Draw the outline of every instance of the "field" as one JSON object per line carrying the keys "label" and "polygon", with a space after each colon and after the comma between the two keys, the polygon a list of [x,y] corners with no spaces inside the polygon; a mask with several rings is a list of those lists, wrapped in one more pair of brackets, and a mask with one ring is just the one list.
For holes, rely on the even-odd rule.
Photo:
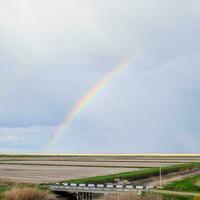
{"label": "field", "polygon": [[162,156],[130,155],[112,155],[107,156],[103,155],[89,155],[85,156],[77,155],[13,155],[0,155],[0,177],[6,180],[10,180],[22,182],[40,183],[44,183],[60,181],[64,180],[85,178],[90,177],[103,176],[113,174],[125,173],[129,172],[133,173],[137,172],[138,174],[140,170],[146,170],[154,171],[154,173],[158,173],[158,166],[166,167],[171,166],[175,166],[179,165],[183,163],[191,163],[191,164],[200,162],[200,157],[196,156]]}
{"label": "field", "polygon": [[100,175],[107,174],[113,174],[121,172],[126,172],[135,170],[137,169],[125,168],[111,168],[105,167],[107,168],[101,167],[84,167],[62,166],[48,166],[38,165],[40,166],[32,165],[11,165],[3,164],[5,165],[0,165],[0,177],[6,179],[24,182],[40,183],[44,183],[60,181],[60,180],[84,177]]}
{"label": "field", "polygon": [[193,192],[200,192],[200,174],[198,174],[191,177],[188,177],[178,181],[175,181],[165,186],[165,189],[168,190],[182,191]]}
{"label": "field", "polygon": [[[76,179],[70,180],[70,182],[81,183],[102,183],[115,182],[116,179],[120,179],[123,180],[125,179],[131,182],[137,180],[150,178],[159,175],[159,168],[149,168],[151,169],[146,169],[135,171],[129,172],[125,172],[117,174],[102,176],[89,177],[89,178]],[[188,170],[197,169],[199,169],[200,167],[200,163],[188,163],[186,164],[181,164],[169,166],[162,167],[162,174],[164,175],[172,173],[176,173]]]}
{"label": "field", "polygon": [[[168,184],[166,188],[170,186],[172,191],[178,189],[174,185],[180,185],[179,182],[173,182],[174,180],[178,181],[186,177],[187,183],[194,183],[194,178],[190,179],[190,177],[195,175],[200,172],[200,156],[178,156],[146,155],[77,155],[0,155],[0,199],[4,197],[4,192],[16,187],[20,188],[33,187],[35,186],[39,189],[43,189],[44,185],[39,183],[51,183],[61,181],[74,182],[81,183],[79,182],[90,183],[103,183],[114,182],[118,179],[129,181],[133,184],[142,184],[153,185],[153,183],[159,183],[159,168],[162,168],[163,183],[167,184],[172,182],[172,185]],[[169,194],[162,194],[164,200],[192,200],[191,196],[184,197],[179,195],[178,196]],[[199,181],[195,181],[195,187],[199,187]]]}

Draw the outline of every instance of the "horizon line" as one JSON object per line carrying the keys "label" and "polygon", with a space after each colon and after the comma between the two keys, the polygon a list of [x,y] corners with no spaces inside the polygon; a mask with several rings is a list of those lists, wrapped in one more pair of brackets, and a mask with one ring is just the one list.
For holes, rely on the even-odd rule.
{"label": "horizon line", "polygon": [[82,153],[84,154],[78,153],[14,153],[9,152],[7,153],[0,153],[0,156],[7,155],[14,155],[29,156],[33,155],[34,156],[95,156],[99,157],[104,156],[138,156],[170,156],[174,157],[176,156],[181,157],[185,156],[186,157],[200,157],[200,153],[93,153]]}

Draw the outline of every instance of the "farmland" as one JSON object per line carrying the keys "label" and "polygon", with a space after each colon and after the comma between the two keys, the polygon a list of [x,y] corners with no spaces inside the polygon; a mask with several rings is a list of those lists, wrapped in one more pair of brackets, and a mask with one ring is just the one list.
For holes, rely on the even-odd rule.
{"label": "farmland", "polygon": [[154,171],[154,173],[157,173],[158,167],[162,166],[164,170],[164,168],[170,166],[176,166],[185,163],[191,163],[191,164],[200,162],[200,157],[196,156],[166,156],[132,155],[75,155],[0,155],[0,178],[22,182],[41,183],[46,183],[67,180],[84,178],[109,175],[123,173],[140,173],[140,170]]}
{"label": "farmland", "polygon": [[[81,183],[101,183],[114,182],[116,178],[117,179],[125,179],[131,182],[137,180],[144,179],[156,176],[158,176],[159,172],[159,169],[157,168],[149,168],[151,169],[146,169],[137,171],[127,172],[112,175],[100,176],[92,177],[80,179],[76,179],[70,180],[70,182]],[[176,172],[177,173],[183,171],[195,169],[199,169],[200,167],[200,163],[189,163],[187,164],[181,164],[177,165],[169,166],[162,167],[162,173],[163,175],[172,173]]]}
{"label": "farmland", "polygon": [[107,174],[113,174],[126,171],[126,172],[135,170],[137,169],[125,168],[112,168],[96,167],[98,168],[90,167],[84,167],[62,166],[48,166],[38,165],[40,166],[32,165],[9,165],[5,164],[7,165],[0,165],[0,177],[6,179],[24,182],[43,183],[54,182],[66,179],[78,178],[82,177],[82,178],[90,176],[100,175]]}
{"label": "farmland", "polygon": [[[90,183],[103,183],[114,182],[117,180],[123,180],[131,182],[133,184],[146,184],[151,185],[159,182],[159,168],[162,167],[163,183],[169,183],[165,188],[175,186],[170,184],[172,179],[175,180],[180,181],[181,178],[185,177],[187,181],[191,182],[190,177],[199,173],[200,167],[200,156],[172,156],[150,155],[0,155],[0,199],[4,192],[16,187],[24,188],[32,186],[43,187],[43,183],[63,182]],[[163,199],[171,199],[171,195],[163,194],[166,197]],[[188,197],[177,197],[176,199],[192,199]],[[198,180],[197,184],[199,184]]]}

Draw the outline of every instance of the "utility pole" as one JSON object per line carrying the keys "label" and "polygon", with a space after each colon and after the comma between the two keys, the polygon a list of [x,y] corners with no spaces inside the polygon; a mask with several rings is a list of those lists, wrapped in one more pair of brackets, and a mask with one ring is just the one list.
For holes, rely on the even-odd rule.
{"label": "utility pole", "polygon": [[162,186],[162,176],[161,165],[159,169],[160,179],[160,189]]}

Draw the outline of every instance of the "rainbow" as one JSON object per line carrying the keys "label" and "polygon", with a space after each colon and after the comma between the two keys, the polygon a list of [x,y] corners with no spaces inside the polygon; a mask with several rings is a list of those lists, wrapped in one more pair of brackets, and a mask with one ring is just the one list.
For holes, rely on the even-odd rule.
{"label": "rainbow", "polygon": [[50,137],[49,141],[48,142],[46,150],[48,151],[48,150],[55,142],[58,137],[63,133],[66,128],[75,118],[79,113],[96,95],[98,93],[115,77],[122,72],[129,63],[131,60],[132,56],[129,56],[120,63],[115,66],[111,71],[107,72],[103,78],[99,81],[98,81],[96,85],[95,85],[78,101],[67,115],[59,126],[58,126]]}

